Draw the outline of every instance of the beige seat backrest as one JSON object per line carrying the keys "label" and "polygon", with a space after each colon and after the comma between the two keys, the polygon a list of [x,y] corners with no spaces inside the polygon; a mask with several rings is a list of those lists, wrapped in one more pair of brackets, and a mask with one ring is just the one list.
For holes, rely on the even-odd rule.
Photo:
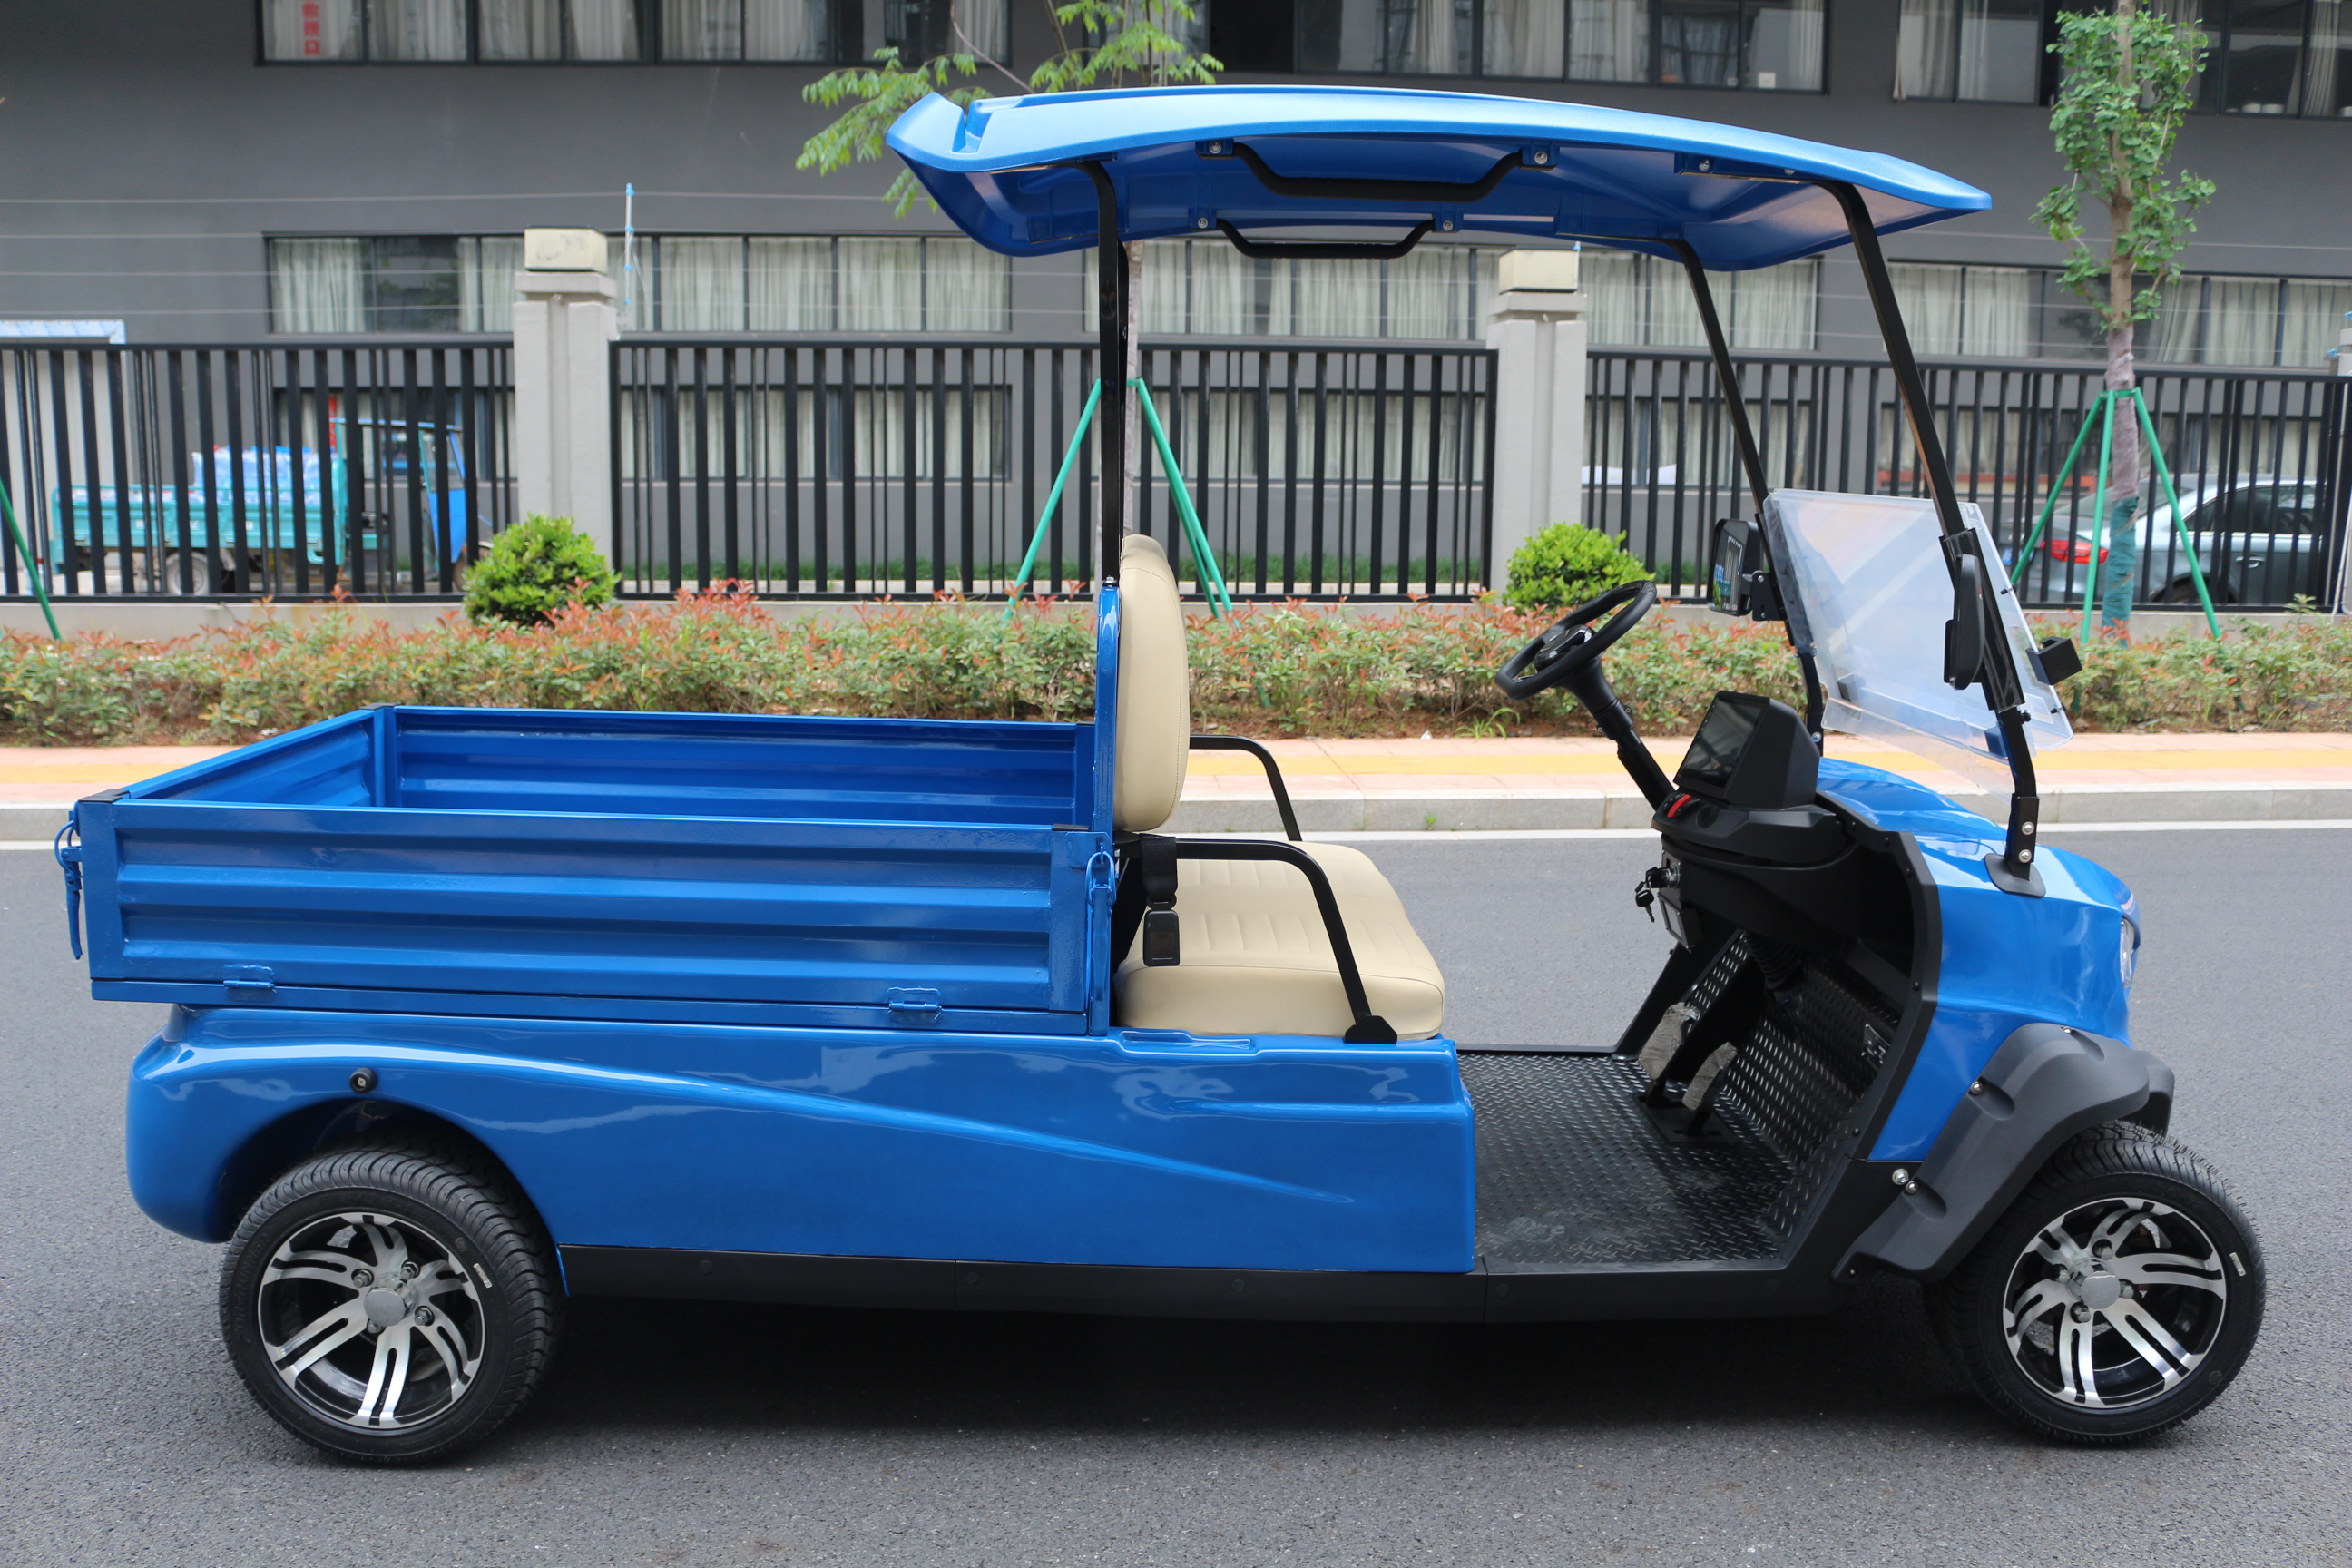
{"label": "beige seat backrest", "polygon": [[1161,545],[1149,537],[1131,533],[1123,542],[1118,583],[1120,607],[1113,825],[1123,831],[1148,832],[1161,826],[1173,813],[1181,795],[1188,763],[1191,721],[1184,622],[1177,583]]}

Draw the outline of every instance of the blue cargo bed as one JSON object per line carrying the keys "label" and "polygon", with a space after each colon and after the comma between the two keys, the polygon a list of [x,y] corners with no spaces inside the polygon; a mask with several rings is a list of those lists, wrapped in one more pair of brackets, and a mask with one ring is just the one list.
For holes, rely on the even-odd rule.
{"label": "blue cargo bed", "polygon": [[1089,865],[1107,851],[1091,725],[385,707],[355,712],[78,805],[94,994],[102,998],[504,1016],[1078,1033],[1103,1009],[1089,931],[1108,911],[1087,889]]}

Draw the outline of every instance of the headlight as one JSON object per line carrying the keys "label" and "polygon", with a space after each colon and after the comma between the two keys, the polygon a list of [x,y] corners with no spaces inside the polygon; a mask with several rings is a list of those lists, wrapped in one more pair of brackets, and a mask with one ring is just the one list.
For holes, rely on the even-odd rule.
{"label": "headlight", "polygon": [[2135,921],[2128,912],[2122,914],[2119,923],[2119,969],[2122,984],[2126,988],[2131,986],[2135,978],[2141,933]]}

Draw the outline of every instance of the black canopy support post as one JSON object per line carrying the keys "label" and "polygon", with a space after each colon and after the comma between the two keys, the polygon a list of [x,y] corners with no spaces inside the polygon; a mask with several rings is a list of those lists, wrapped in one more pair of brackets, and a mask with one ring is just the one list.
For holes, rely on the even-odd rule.
{"label": "black canopy support post", "polygon": [[[1950,466],[1897,303],[1876,230],[1860,192],[1849,182],[1823,180],[1818,183],[1841,204],[1887,352],[1890,366],[1937,514],[1948,563],[1957,585],[1961,580],[1959,556],[1982,556],[1979,538],[1964,523]],[[1994,882],[2007,891],[2035,897],[2043,889],[2034,870],[2039,810],[2038,784],[2027,735],[2023,692],[2011,659],[1988,653],[1976,673],[1996,721],[2012,777],[2012,797],[2003,854],[1987,859]],[[1989,650],[2003,647],[2007,640],[1991,584],[2000,563],[1982,561],[1977,611],[1982,620],[1982,645]]]}
{"label": "black canopy support post", "polygon": [[1760,514],[1770,491],[1759,449],[1747,410],[1741,383],[1722,329],[1705,269],[1694,248],[1686,241],[1671,241],[1681,260],[1696,302],[1703,328],[1723,389],[1724,404],[1731,422],[1739,456],[1756,507]]}
{"label": "black canopy support post", "polygon": [[[1767,503],[1770,489],[1760,452],[1746,406],[1744,392],[1721,325],[1703,264],[1688,242],[1673,241],[1691,286],[1718,377],[1724,390],[1724,405],[1731,421],[1740,458],[1759,518]],[[1804,726],[1818,750],[1822,746],[1825,696],[1813,654],[1799,648],[1797,655],[1805,690]]]}
{"label": "black canopy support post", "polygon": [[1127,318],[1128,266],[1124,245],[1119,241],[1118,195],[1102,163],[1084,163],[1097,195],[1097,256],[1098,374],[1102,390],[1097,422],[1100,458],[1100,581],[1116,582],[1126,524],[1126,367],[1128,359]]}

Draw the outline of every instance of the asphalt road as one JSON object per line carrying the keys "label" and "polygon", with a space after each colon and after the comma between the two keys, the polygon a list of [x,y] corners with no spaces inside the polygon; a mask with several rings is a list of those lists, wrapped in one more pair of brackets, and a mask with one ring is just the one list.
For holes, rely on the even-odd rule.
{"label": "asphalt road", "polygon": [[[830,1312],[588,1302],[576,1310],[564,1354],[535,1404],[488,1446],[447,1468],[391,1472],[339,1467],[281,1435],[243,1394],[216,1342],[214,1249],[165,1234],[132,1208],[120,1173],[120,1082],[152,1010],[91,1003],[65,952],[58,875],[44,855],[0,858],[0,1563],[1183,1563],[2290,1564],[2352,1558],[2352,1339],[2345,1259],[2352,1044],[2343,1008],[2352,939],[2352,833],[2319,830],[2066,835],[2137,886],[2147,921],[2136,1029],[2180,1075],[2175,1130],[2230,1172],[2265,1237],[2273,1289],[2266,1333],[2236,1388],[2188,1428],[2134,1451],[2074,1450],[2023,1437],[1978,1407],[1934,1348],[1911,1290],[1879,1282],[1825,1320],[1508,1329],[1284,1326]],[[1664,940],[1629,904],[1644,851],[1628,842],[1528,841],[1374,846],[1448,973],[1454,1029],[1469,1041],[1605,1041],[1647,982]]]}

